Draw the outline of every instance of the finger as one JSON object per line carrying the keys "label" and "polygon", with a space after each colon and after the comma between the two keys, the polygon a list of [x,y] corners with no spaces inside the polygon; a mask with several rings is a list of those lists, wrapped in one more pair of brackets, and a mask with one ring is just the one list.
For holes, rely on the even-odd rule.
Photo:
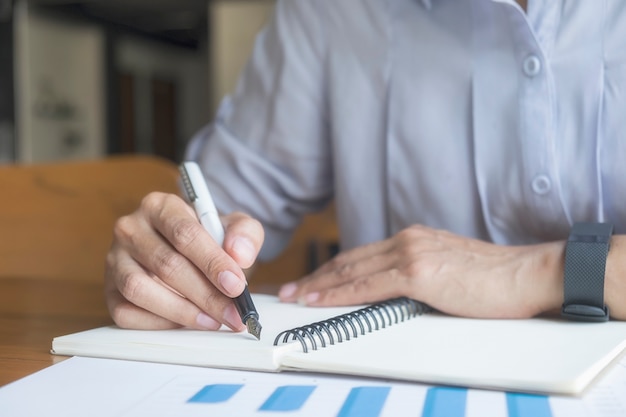
{"label": "finger", "polygon": [[[204,329],[215,329],[222,322],[232,329],[238,331],[242,329],[243,324],[231,300],[216,289],[201,271],[184,256],[177,251],[149,226],[145,225],[140,232],[143,237],[141,247],[134,245],[129,247],[127,257],[123,251],[117,260],[120,270],[124,268],[118,279],[118,289],[131,302],[159,315],[171,314],[170,309],[175,307],[174,302],[180,303],[182,299],[187,303],[191,302],[196,307],[193,311],[180,309],[179,313],[184,315],[184,319],[171,319],[178,323],[191,327],[193,321]],[[142,272],[158,287],[152,289],[152,282],[141,298],[136,300],[131,297],[137,297],[135,288],[136,284],[144,285],[143,281],[131,281],[143,279]],[[151,271],[166,287],[144,271]],[[167,310],[160,304],[169,301]],[[179,300],[175,300],[166,293],[174,294]]]}
{"label": "finger", "polygon": [[[232,298],[239,296],[244,290],[246,283],[246,278],[241,268],[234,259],[230,257],[202,226],[195,216],[190,214],[187,204],[181,199],[172,195],[163,194],[151,199],[146,198],[142,203],[143,209],[150,224],[154,226],[174,248],[188,259],[224,294]],[[174,266],[178,267],[179,260],[174,259]],[[169,271],[162,271],[169,275],[173,272]],[[158,273],[159,277],[163,278],[162,273]]]}
{"label": "finger", "polygon": [[[189,300],[170,290],[151,277],[145,270],[123,251],[118,251],[117,256],[116,269],[110,272],[115,274],[117,279],[113,281],[115,285],[108,285],[107,289],[110,312],[116,323],[122,327],[139,328],[169,328],[173,327],[171,323],[181,326],[199,329],[215,330],[222,326],[220,322],[210,317]],[[164,320],[157,320],[149,314],[160,317]],[[119,298],[116,293],[120,294]]]}
{"label": "finger", "polygon": [[306,305],[319,307],[326,306],[351,305],[368,304],[401,296],[405,295],[407,283],[406,279],[400,275],[398,271],[392,269],[368,275],[362,276],[349,282],[316,291],[310,292],[300,298],[299,302]]}
{"label": "finger", "polygon": [[388,242],[383,241],[376,244],[368,245],[339,255],[325,264],[310,275],[298,281],[285,284],[279,291],[279,297],[286,302],[294,302],[308,294],[343,285],[361,277],[377,273],[391,268],[396,263],[398,255],[391,248]]}
{"label": "finger", "polygon": [[389,252],[393,247],[393,243],[391,239],[385,239],[387,240],[378,241],[342,252],[329,261],[325,263],[315,271],[319,273],[329,273],[345,264],[356,263],[360,261],[380,254]]}
{"label": "finger", "polygon": [[126,300],[116,288],[108,292],[106,296],[108,309],[112,318],[117,325],[122,328],[133,329],[139,329],[160,330],[177,328],[181,327],[181,325],[150,312],[135,305]]}
{"label": "finger", "polygon": [[180,325],[134,305],[125,299],[118,290],[115,281],[112,270],[109,266],[109,262],[114,265],[110,258],[117,252],[112,249],[107,258],[107,267],[105,273],[105,299],[108,310],[115,323],[120,327],[124,328],[141,329],[169,329],[181,327]]}
{"label": "finger", "polygon": [[437,240],[444,237],[441,232],[419,225],[414,225],[399,232],[391,238],[359,247],[347,252],[343,252],[310,275],[298,281],[285,284],[281,289],[279,293],[281,300],[291,302],[296,301],[307,293],[314,292],[344,284],[361,277],[380,272],[401,268],[417,253],[433,252],[435,246],[441,245]]}
{"label": "finger", "polygon": [[227,216],[224,216],[222,220],[226,229],[225,233],[224,248],[229,255],[238,263],[240,267],[245,269],[251,267],[255,261],[263,243],[264,239],[264,231],[261,223],[247,215],[239,212],[235,212]]}

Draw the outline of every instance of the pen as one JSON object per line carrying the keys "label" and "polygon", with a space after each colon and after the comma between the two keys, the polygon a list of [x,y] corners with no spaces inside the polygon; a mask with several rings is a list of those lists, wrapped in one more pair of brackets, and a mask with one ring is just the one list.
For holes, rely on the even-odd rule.
{"label": "pen", "polygon": [[[214,203],[203,176],[199,167],[196,162],[183,162],[179,167],[184,191],[189,201],[194,207],[199,221],[221,247],[224,239],[224,230]],[[234,299],[235,305],[238,311],[242,321],[246,326],[248,332],[260,340],[260,335],[262,327],[259,321],[259,317],[248,289],[247,284],[242,294]]]}

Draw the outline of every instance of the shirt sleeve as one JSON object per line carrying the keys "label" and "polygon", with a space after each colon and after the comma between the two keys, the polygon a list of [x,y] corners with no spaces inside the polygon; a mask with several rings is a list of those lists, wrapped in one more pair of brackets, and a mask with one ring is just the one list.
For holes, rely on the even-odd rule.
{"label": "shirt sleeve", "polygon": [[304,214],[320,209],[331,199],[333,188],[324,74],[325,43],[322,24],[322,1],[287,0],[277,2],[273,17],[256,39],[254,50],[233,94],[222,101],[214,122],[204,128],[190,142],[185,158],[197,161],[202,168],[218,208],[221,212],[244,211],[259,220],[265,228],[266,239],[260,254],[260,259],[269,259],[275,256],[285,247]]}

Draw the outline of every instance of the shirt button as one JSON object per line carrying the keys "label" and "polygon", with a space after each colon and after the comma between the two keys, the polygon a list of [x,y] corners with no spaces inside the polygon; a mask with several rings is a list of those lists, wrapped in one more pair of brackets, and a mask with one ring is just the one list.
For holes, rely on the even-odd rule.
{"label": "shirt button", "polygon": [[541,62],[539,58],[535,55],[530,55],[524,60],[523,65],[523,70],[526,75],[530,77],[536,76],[541,70]]}
{"label": "shirt button", "polygon": [[533,180],[531,185],[533,190],[536,194],[543,195],[547,194],[551,189],[551,181],[547,176],[543,175],[537,175]]}

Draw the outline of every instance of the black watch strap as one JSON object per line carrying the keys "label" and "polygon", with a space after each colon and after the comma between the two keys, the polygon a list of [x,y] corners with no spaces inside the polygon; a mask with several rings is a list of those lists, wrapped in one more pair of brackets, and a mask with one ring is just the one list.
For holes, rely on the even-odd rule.
{"label": "black watch strap", "polygon": [[611,236],[613,231],[613,225],[608,223],[575,223],[572,228],[566,246],[564,278],[564,302],[562,308],[562,316],[571,320],[600,322],[608,320],[609,316],[608,308],[604,303],[604,287],[606,259],[609,249]]}

